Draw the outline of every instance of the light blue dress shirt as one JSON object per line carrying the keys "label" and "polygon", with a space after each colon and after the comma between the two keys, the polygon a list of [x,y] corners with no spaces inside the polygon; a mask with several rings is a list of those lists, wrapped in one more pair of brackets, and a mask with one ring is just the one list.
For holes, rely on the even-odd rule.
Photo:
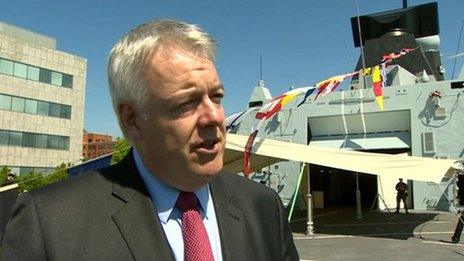
{"label": "light blue dress shirt", "polygon": [[[179,190],[161,181],[148,171],[144,165],[139,154],[134,147],[133,154],[137,168],[144,182],[148,189],[151,198],[157,212],[158,216],[176,261],[184,261],[184,247],[181,224],[181,212],[175,205],[179,194]],[[221,245],[215,210],[208,183],[201,188],[194,191],[199,201],[201,207],[200,212],[202,216],[205,227],[207,231],[215,261],[222,261],[222,256]]]}

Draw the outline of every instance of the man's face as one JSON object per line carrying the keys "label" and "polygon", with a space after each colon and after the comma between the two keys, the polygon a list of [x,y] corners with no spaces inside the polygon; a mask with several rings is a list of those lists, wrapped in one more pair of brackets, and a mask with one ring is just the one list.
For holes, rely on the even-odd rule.
{"label": "man's face", "polygon": [[141,111],[137,121],[141,135],[140,140],[136,141],[144,163],[150,171],[165,182],[181,190],[193,190],[207,183],[222,169],[225,144],[225,132],[224,113],[221,101],[224,95],[224,90],[216,71],[214,64],[210,61],[179,48],[163,48],[153,56],[147,67],[147,86],[151,95],[145,110]]}

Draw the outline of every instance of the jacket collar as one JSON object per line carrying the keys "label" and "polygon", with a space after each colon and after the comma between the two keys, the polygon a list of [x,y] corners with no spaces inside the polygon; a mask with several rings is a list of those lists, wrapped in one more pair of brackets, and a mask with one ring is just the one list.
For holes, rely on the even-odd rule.
{"label": "jacket collar", "polygon": [[249,249],[243,249],[248,247],[247,240],[249,237],[246,230],[244,214],[239,204],[236,200],[234,195],[229,188],[229,184],[227,184],[225,175],[236,175],[223,171],[210,183],[211,187],[211,192],[214,202],[217,220],[221,241],[221,245],[223,260],[246,260],[247,258],[246,254]]}
{"label": "jacket collar", "polygon": [[[173,255],[161,225],[157,217],[155,209],[150,199],[147,189],[136,168],[134,160],[131,151],[121,162],[102,171],[106,177],[112,179],[112,195],[122,201],[120,207],[113,213],[112,218],[115,224],[119,230],[135,260],[174,260]],[[108,172],[109,175],[105,175],[104,172]]]}

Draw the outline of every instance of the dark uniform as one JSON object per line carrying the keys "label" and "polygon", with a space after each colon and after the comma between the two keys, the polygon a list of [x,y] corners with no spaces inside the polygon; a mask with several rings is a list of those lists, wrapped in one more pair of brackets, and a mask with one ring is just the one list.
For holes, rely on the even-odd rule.
{"label": "dark uniform", "polygon": [[399,213],[400,206],[400,202],[403,201],[405,212],[408,213],[407,205],[406,201],[408,194],[408,185],[405,183],[404,183],[402,178],[400,178],[398,183],[396,184],[395,188],[397,191],[397,195],[396,200],[397,204],[396,211],[395,213]]}
{"label": "dark uniform", "polygon": [[[464,209],[460,208],[457,212],[457,216],[458,218],[457,223],[454,234],[453,235],[451,239],[452,243],[459,243],[460,241],[461,234],[464,226]],[[458,175],[457,178],[457,185],[458,189],[457,193],[458,205],[462,206],[463,204],[464,206],[464,175]]]}
{"label": "dark uniform", "polygon": [[453,243],[458,243],[460,240],[461,235],[464,225],[464,210],[458,210],[457,214],[458,218],[458,222],[453,235],[451,239]]}

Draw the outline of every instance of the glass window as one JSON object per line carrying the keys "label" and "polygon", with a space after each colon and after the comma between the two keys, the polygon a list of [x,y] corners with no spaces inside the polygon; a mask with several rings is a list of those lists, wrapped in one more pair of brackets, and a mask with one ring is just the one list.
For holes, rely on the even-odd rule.
{"label": "glass window", "polygon": [[11,172],[15,174],[16,175],[20,175],[20,168],[18,167],[11,167]]}
{"label": "glass window", "polygon": [[14,111],[20,112],[24,112],[25,99],[24,98],[16,97],[12,97],[12,104],[11,109]]}
{"label": "glass window", "polygon": [[42,101],[38,101],[38,106],[37,104],[38,110],[37,114],[47,116],[49,116],[49,103],[47,102]]}
{"label": "glass window", "polygon": [[60,112],[61,118],[70,119],[71,117],[71,106],[67,105],[61,105],[61,109]]}
{"label": "glass window", "polygon": [[37,103],[39,103],[35,100],[28,100],[28,98],[25,102],[25,111],[26,113],[37,114]]}
{"label": "glass window", "polygon": [[11,75],[13,75],[13,71],[14,63],[11,61],[6,60],[4,59],[0,59],[0,73]]}
{"label": "glass window", "polygon": [[35,141],[35,147],[38,148],[47,148],[48,140],[48,135],[42,134],[36,134]]}
{"label": "glass window", "polygon": [[33,173],[34,168],[32,167],[20,167],[20,175],[26,175],[31,173],[32,171]]}
{"label": "glass window", "polygon": [[64,74],[63,73],[62,84],[63,87],[72,88],[73,84],[73,77],[72,75]]}
{"label": "glass window", "polygon": [[36,135],[32,133],[23,133],[22,142],[22,146],[25,147],[35,147],[35,137]]}
{"label": "glass window", "polygon": [[59,149],[64,150],[68,150],[69,148],[69,137],[67,137],[61,136],[60,138],[59,136],[60,140]]}
{"label": "glass window", "polygon": [[39,81],[39,78],[40,72],[39,68],[32,66],[28,66],[27,69],[27,78],[31,80],[38,81]]}
{"label": "glass window", "polygon": [[21,146],[22,144],[22,133],[20,132],[15,132],[11,131],[9,137],[9,144],[15,146]]}
{"label": "glass window", "polygon": [[63,85],[62,84],[62,74],[57,72],[52,71],[51,74],[51,84],[59,86]]}
{"label": "glass window", "polygon": [[9,143],[9,131],[4,130],[0,130],[0,145],[8,145]]}
{"label": "glass window", "polygon": [[40,167],[40,172],[44,174],[48,174],[54,170],[53,168],[43,167],[41,169]]}
{"label": "glass window", "polygon": [[59,149],[60,138],[57,136],[49,135],[48,138],[48,145],[47,147],[51,149]]}
{"label": "glass window", "polygon": [[27,66],[25,64],[19,63],[14,63],[14,76],[23,78],[27,78]]}
{"label": "glass window", "polygon": [[11,96],[5,95],[0,94],[0,109],[9,110],[11,109]]}
{"label": "glass window", "polygon": [[0,58],[0,73],[10,75],[35,81],[38,81],[68,88],[72,88],[73,84],[73,76],[68,74],[57,72],[42,68],[18,62],[11,61],[4,59]]}
{"label": "glass window", "polygon": [[49,108],[49,116],[56,117],[60,117],[60,104],[50,103]]}
{"label": "glass window", "polygon": [[42,68],[40,69],[39,80],[40,82],[49,83],[51,83],[51,71],[46,69],[42,69]]}

